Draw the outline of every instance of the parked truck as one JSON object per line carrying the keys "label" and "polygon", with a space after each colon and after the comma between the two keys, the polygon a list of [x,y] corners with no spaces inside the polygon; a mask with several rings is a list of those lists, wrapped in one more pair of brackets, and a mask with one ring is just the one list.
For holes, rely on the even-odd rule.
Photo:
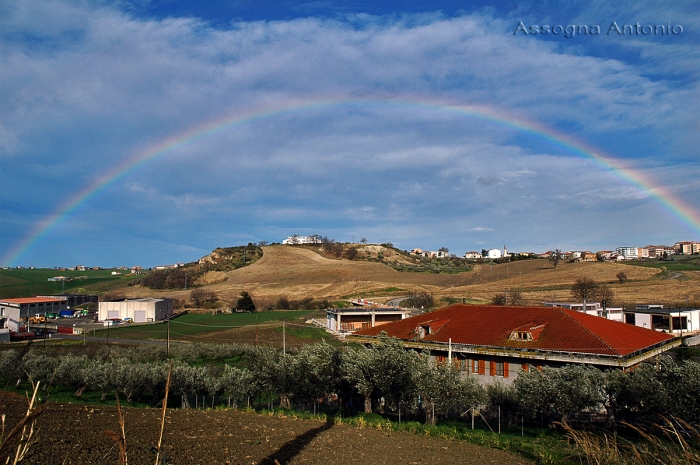
{"label": "parked truck", "polygon": [[62,310],[59,315],[61,319],[62,318],[72,318],[74,315],[72,310]]}
{"label": "parked truck", "polygon": [[42,324],[46,322],[46,320],[45,316],[36,314],[38,315],[33,316],[28,319],[29,324]]}

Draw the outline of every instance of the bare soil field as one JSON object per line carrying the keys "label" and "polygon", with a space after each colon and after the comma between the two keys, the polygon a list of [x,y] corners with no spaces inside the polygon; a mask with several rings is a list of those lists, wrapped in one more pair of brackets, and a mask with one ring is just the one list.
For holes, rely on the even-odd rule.
{"label": "bare soil field", "polygon": [[[290,419],[229,410],[171,410],[167,412],[162,450],[165,454],[164,464],[183,464],[271,465],[278,464],[455,464],[474,464],[495,463],[509,465],[532,463],[515,455],[458,441],[451,441],[399,432],[392,432],[317,421]],[[119,464],[117,448],[104,431],[119,431],[117,410],[113,407],[90,406],[48,403],[37,421],[37,440],[22,463],[47,465],[72,464]],[[154,464],[159,433],[161,409],[123,408],[128,464]],[[7,414],[7,425],[14,425],[26,410],[26,400],[10,393],[0,393],[0,412]]]}
{"label": "bare soil field", "polygon": [[[664,273],[660,270],[618,263],[597,262],[561,263],[555,269],[547,260],[526,260],[496,265],[476,264],[473,271],[457,274],[438,274],[399,272],[381,263],[332,259],[325,258],[311,249],[291,246],[267,246],[261,259],[252,265],[227,273],[228,280],[205,287],[216,292],[223,301],[232,301],[244,290],[249,292],[258,303],[275,302],[281,295],[291,299],[313,298],[329,300],[370,295],[377,301],[394,296],[404,295],[412,291],[432,292],[438,302],[441,297],[464,298],[487,302],[498,292],[519,290],[528,304],[538,304],[550,300],[571,300],[570,287],[577,278],[588,277],[610,286],[615,294],[614,304],[619,305],[639,302],[658,303],[680,303],[700,301],[700,273],[694,271],[670,272]],[[164,292],[134,286],[122,289],[128,296],[161,296]],[[190,291],[168,291],[169,296],[187,300]],[[615,276],[622,270],[629,279],[621,285]]]}

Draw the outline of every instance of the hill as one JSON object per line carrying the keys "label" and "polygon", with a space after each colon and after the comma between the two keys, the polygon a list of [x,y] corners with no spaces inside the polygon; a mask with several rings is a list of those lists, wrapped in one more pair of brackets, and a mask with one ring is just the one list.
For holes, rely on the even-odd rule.
{"label": "hill", "polygon": [[[263,247],[263,256],[251,265],[226,272],[226,281],[204,286],[225,301],[233,300],[244,290],[250,292],[258,304],[273,302],[281,296],[291,299],[313,298],[318,299],[336,299],[354,297],[371,297],[375,300],[403,295],[413,291],[430,291],[440,303],[464,299],[476,302],[487,302],[498,292],[519,290],[528,304],[537,304],[549,300],[570,300],[570,286],[576,279],[584,276],[609,285],[615,293],[614,303],[618,305],[640,302],[683,303],[700,301],[700,271],[666,272],[660,269],[605,262],[561,263],[555,269],[548,261],[536,259],[495,265],[477,264],[472,271],[455,274],[443,274],[400,272],[378,261],[359,261],[323,257],[318,249],[306,247],[275,245]],[[156,291],[135,286],[122,289],[126,294],[132,296],[163,295],[186,299],[190,291]],[[629,279],[621,285],[615,276],[622,270]]]}

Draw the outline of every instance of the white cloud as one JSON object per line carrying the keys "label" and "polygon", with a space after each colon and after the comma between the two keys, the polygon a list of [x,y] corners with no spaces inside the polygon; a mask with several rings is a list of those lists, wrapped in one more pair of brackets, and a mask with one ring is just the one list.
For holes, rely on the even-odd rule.
{"label": "white cloud", "polygon": [[[513,220],[525,231],[517,235],[529,244],[562,231],[539,231],[540,211],[552,212],[564,221],[600,210],[637,225],[630,211],[649,200],[648,195],[546,138],[513,125],[444,109],[444,102],[488,106],[499,114],[542,123],[631,160],[663,156],[672,147],[674,161],[640,167],[648,176],[674,188],[681,199],[697,193],[697,152],[690,130],[697,126],[697,46],[690,39],[682,44],[625,42],[624,49],[638,51],[637,59],[618,53],[590,53],[591,44],[574,45],[512,35],[512,17],[500,18],[489,12],[453,18],[432,14],[391,18],[362,15],[337,19],[311,18],[237,23],[226,29],[193,18],[143,19],[117,8],[80,2],[17,2],[5,6],[0,21],[0,116],[0,157],[9,188],[0,195],[12,223],[38,204],[49,213],[97,177],[150,146],[195,127],[304,103],[366,98],[371,102],[328,105],[310,103],[309,108],[249,120],[187,143],[132,172],[103,195],[84,207],[87,215],[109,206],[115,222],[131,219],[188,223],[184,227],[210,230],[206,235],[229,234],[232,223],[242,238],[251,230],[288,232],[309,222],[331,231],[361,228],[382,237],[378,224],[407,241],[432,237],[463,232],[493,232],[500,243],[513,233]],[[25,233],[19,221],[0,245],[0,255]],[[49,181],[56,172],[69,181],[57,188]],[[35,221],[25,214],[25,229],[31,229]],[[669,79],[662,71],[678,63]],[[634,143],[619,143],[620,134]]]}

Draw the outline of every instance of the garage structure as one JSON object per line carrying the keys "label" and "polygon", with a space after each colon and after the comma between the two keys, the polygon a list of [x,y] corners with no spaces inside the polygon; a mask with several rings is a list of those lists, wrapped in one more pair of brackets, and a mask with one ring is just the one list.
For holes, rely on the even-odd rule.
{"label": "garage structure", "polygon": [[130,317],[135,323],[145,323],[163,320],[173,315],[173,299],[169,298],[132,298],[112,301],[99,302],[98,317],[99,321],[118,319],[123,320]]}

